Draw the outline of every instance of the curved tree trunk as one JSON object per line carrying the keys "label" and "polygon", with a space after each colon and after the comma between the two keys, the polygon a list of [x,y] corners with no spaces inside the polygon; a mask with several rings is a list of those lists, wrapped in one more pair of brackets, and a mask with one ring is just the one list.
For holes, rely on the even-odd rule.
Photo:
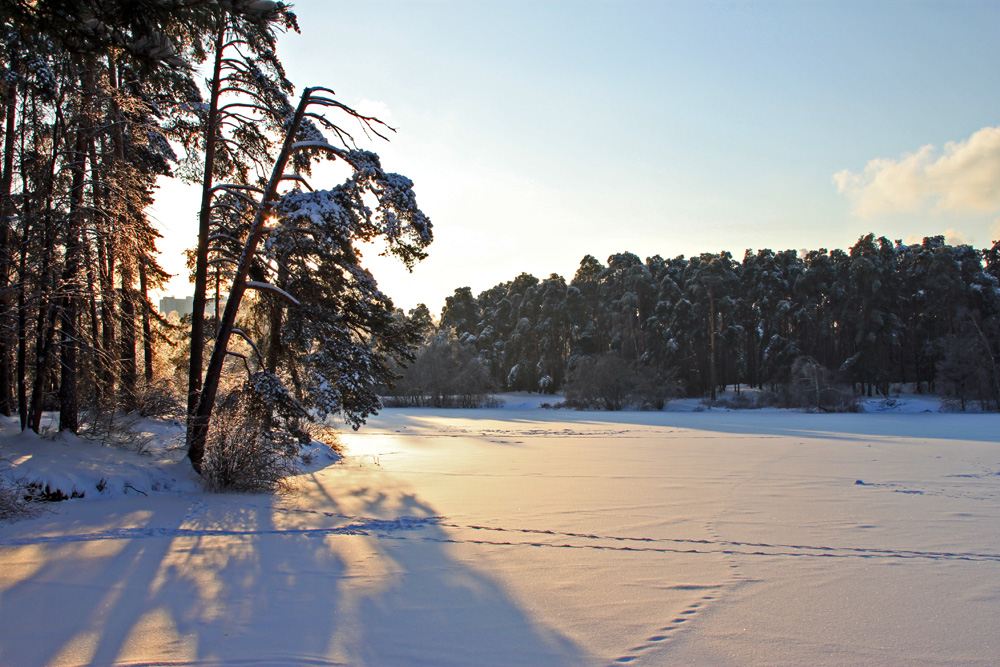
{"label": "curved tree trunk", "polygon": [[205,375],[205,379],[195,414],[189,415],[187,436],[188,456],[196,472],[200,473],[212,414],[225,359],[228,353],[228,343],[235,327],[235,322],[257,247],[267,232],[268,218],[274,205],[278,185],[284,177],[284,169],[291,154],[295,136],[302,121],[313,90],[308,88],[303,91],[301,99],[293,117],[287,128],[283,144],[258,207],[237,268],[233,277],[227,304],[220,323],[213,352]]}

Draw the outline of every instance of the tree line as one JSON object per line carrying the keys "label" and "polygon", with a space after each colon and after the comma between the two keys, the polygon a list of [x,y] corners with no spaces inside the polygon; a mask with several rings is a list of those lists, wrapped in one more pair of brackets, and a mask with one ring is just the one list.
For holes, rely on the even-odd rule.
{"label": "tree line", "polygon": [[[357,243],[381,240],[387,252],[409,266],[423,258],[432,239],[431,222],[419,209],[409,179],[385,170],[376,154],[357,147],[352,132],[385,138],[393,129],[342,104],[328,88],[305,88],[298,99],[276,52],[279,34],[300,29],[288,4],[266,0],[7,0],[0,9],[3,37],[0,47],[0,144],[0,414],[19,416],[22,429],[40,430],[43,411],[58,411],[60,430],[78,432],[83,409],[133,412],[164,392],[179,398],[187,417],[189,458],[200,473],[214,441],[227,440],[217,428],[256,418],[266,457],[307,437],[306,423],[334,412],[356,427],[380,405],[375,387],[391,379],[391,365],[409,360],[419,335],[361,264]],[[157,261],[157,232],[147,215],[158,177],[176,177],[201,187],[198,235],[188,258],[194,284],[194,315],[184,326],[164,320],[152,306],[149,295],[169,278]],[[347,180],[328,189],[312,189],[309,170],[317,160],[333,160],[346,166]],[[244,419],[214,420],[212,416],[235,409]],[[188,377],[178,378],[170,366],[180,366]],[[213,297],[217,309],[206,314],[206,305]]]}
{"label": "tree line", "polygon": [[[475,295],[468,287],[457,288],[444,304],[439,323],[459,345],[472,350],[495,389],[549,392],[580,389],[573,377],[619,377],[630,368],[632,388],[645,386],[642,403],[662,406],[656,387],[714,400],[724,387],[777,389],[801,378],[805,368],[824,369],[863,395],[889,395],[892,384],[911,383],[919,392],[938,392],[991,409],[1000,407],[996,356],[1000,348],[1000,242],[985,250],[947,243],[938,235],[910,245],[866,234],[849,250],[747,251],[740,262],[725,252],[667,259],[656,255],[643,260],[629,252],[614,254],[603,263],[588,254],[569,283],[556,273],[542,280],[526,273]],[[608,407],[621,406],[621,398],[601,400]],[[608,363],[620,366],[613,374]]]}

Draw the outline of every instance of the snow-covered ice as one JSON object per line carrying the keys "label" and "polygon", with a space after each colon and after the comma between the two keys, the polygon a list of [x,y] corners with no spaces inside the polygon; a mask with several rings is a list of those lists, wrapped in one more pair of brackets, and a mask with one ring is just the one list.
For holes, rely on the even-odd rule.
{"label": "snow-covered ice", "polygon": [[[122,478],[158,479],[158,489],[111,494],[87,493],[85,499],[60,503],[38,518],[0,527],[0,665],[993,665],[1000,647],[1000,415],[923,413],[900,402],[866,414],[819,415],[779,410],[598,413],[540,409],[532,397],[506,396],[502,408],[477,410],[388,409],[356,433],[344,433],[348,456],[336,465],[315,464],[298,479],[299,492],[283,495],[210,495],[198,491],[184,465],[153,456],[145,463],[105,448],[134,469]],[[79,450],[78,468],[96,460],[93,444],[72,440],[44,443],[22,436],[5,440],[4,455],[17,462],[33,446]],[[61,480],[76,474],[68,454],[45,473]],[[111,474],[103,468],[75,478],[84,485]]]}

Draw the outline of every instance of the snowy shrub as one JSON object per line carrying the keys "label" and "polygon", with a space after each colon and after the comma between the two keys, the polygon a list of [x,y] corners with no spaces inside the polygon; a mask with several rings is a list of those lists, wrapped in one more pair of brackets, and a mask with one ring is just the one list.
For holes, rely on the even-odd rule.
{"label": "snowy shrub", "polygon": [[860,409],[858,399],[849,386],[838,382],[835,374],[810,357],[803,356],[797,358],[792,366],[788,383],[784,386],[782,403],[784,407],[797,407],[826,412],[856,412]]}
{"label": "snowy shrub", "polygon": [[719,396],[711,406],[735,410],[739,410],[754,409],[758,407],[755,400],[749,395],[745,393],[738,393],[727,397]]}
{"label": "snowy shrub", "polygon": [[10,478],[6,475],[10,470],[10,465],[8,461],[0,458],[0,523],[7,523],[26,518],[37,516],[40,511],[39,505],[28,489],[24,481]]}
{"label": "snowy shrub", "polygon": [[758,409],[782,404],[782,400],[776,393],[769,391],[742,391],[729,396],[720,396],[712,405],[712,407],[719,407],[732,410],[743,410]]}
{"label": "snowy shrub", "polygon": [[165,378],[140,386],[137,390],[135,398],[136,413],[144,417],[154,417],[180,419],[185,416],[185,408],[181,401],[172,379]]}
{"label": "snowy shrub", "polygon": [[494,385],[485,366],[476,354],[473,346],[456,338],[452,330],[446,329],[429,337],[419,350],[413,363],[405,369],[393,388],[386,390],[383,402],[388,407],[451,407],[466,408],[495,407],[498,403],[492,395]]}
{"label": "snowy shrub", "polygon": [[616,355],[609,354],[596,357],[580,357],[570,372],[564,390],[566,406],[581,409],[602,409],[614,411],[621,410],[629,404],[636,385],[636,372],[628,363]]}
{"label": "snowy shrub", "polygon": [[82,412],[78,434],[82,438],[95,442],[99,442],[103,445],[131,451],[141,454],[147,454],[152,443],[153,437],[139,431],[139,416],[133,413],[124,413],[98,405],[94,405]]}
{"label": "snowy shrub", "polygon": [[290,396],[275,376],[265,373],[258,373],[250,378],[240,389],[230,392],[217,410],[210,429],[201,474],[207,487],[214,492],[269,492],[287,488],[287,478],[297,472],[296,465],[302,446],[311,440],[302,424],[307,416]]}
{"label": "snowy shrub", "polygon": [[644,367],[637,370],[635,386],[633,392],[634,399],[640,408],[646,410],[662,410],[670,400],[675,398],[681,394],[681,386],[673,371],[659,371],[650,367]]}

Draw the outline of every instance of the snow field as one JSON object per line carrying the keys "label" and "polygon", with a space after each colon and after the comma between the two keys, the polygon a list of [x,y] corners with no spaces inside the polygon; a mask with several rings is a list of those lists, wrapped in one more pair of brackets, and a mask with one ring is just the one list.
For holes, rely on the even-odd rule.
{"label": "snow field", "polygon": [[774,410],[743,412],[586,413],[541,410],[516,397],[494,410],[386,410],[358,432],[344,434],[349,454],[342,463],[304,473],[297,493],[281,496],[212,496],[188,488],[182,469],[170,469],[178,484],[157,492],[60,503],[54,514],[0,528],[0,664],[33,665],[617,665],[994,665],[1000,634],[1000,421],[998,415],[903,414],[814,415]]}

